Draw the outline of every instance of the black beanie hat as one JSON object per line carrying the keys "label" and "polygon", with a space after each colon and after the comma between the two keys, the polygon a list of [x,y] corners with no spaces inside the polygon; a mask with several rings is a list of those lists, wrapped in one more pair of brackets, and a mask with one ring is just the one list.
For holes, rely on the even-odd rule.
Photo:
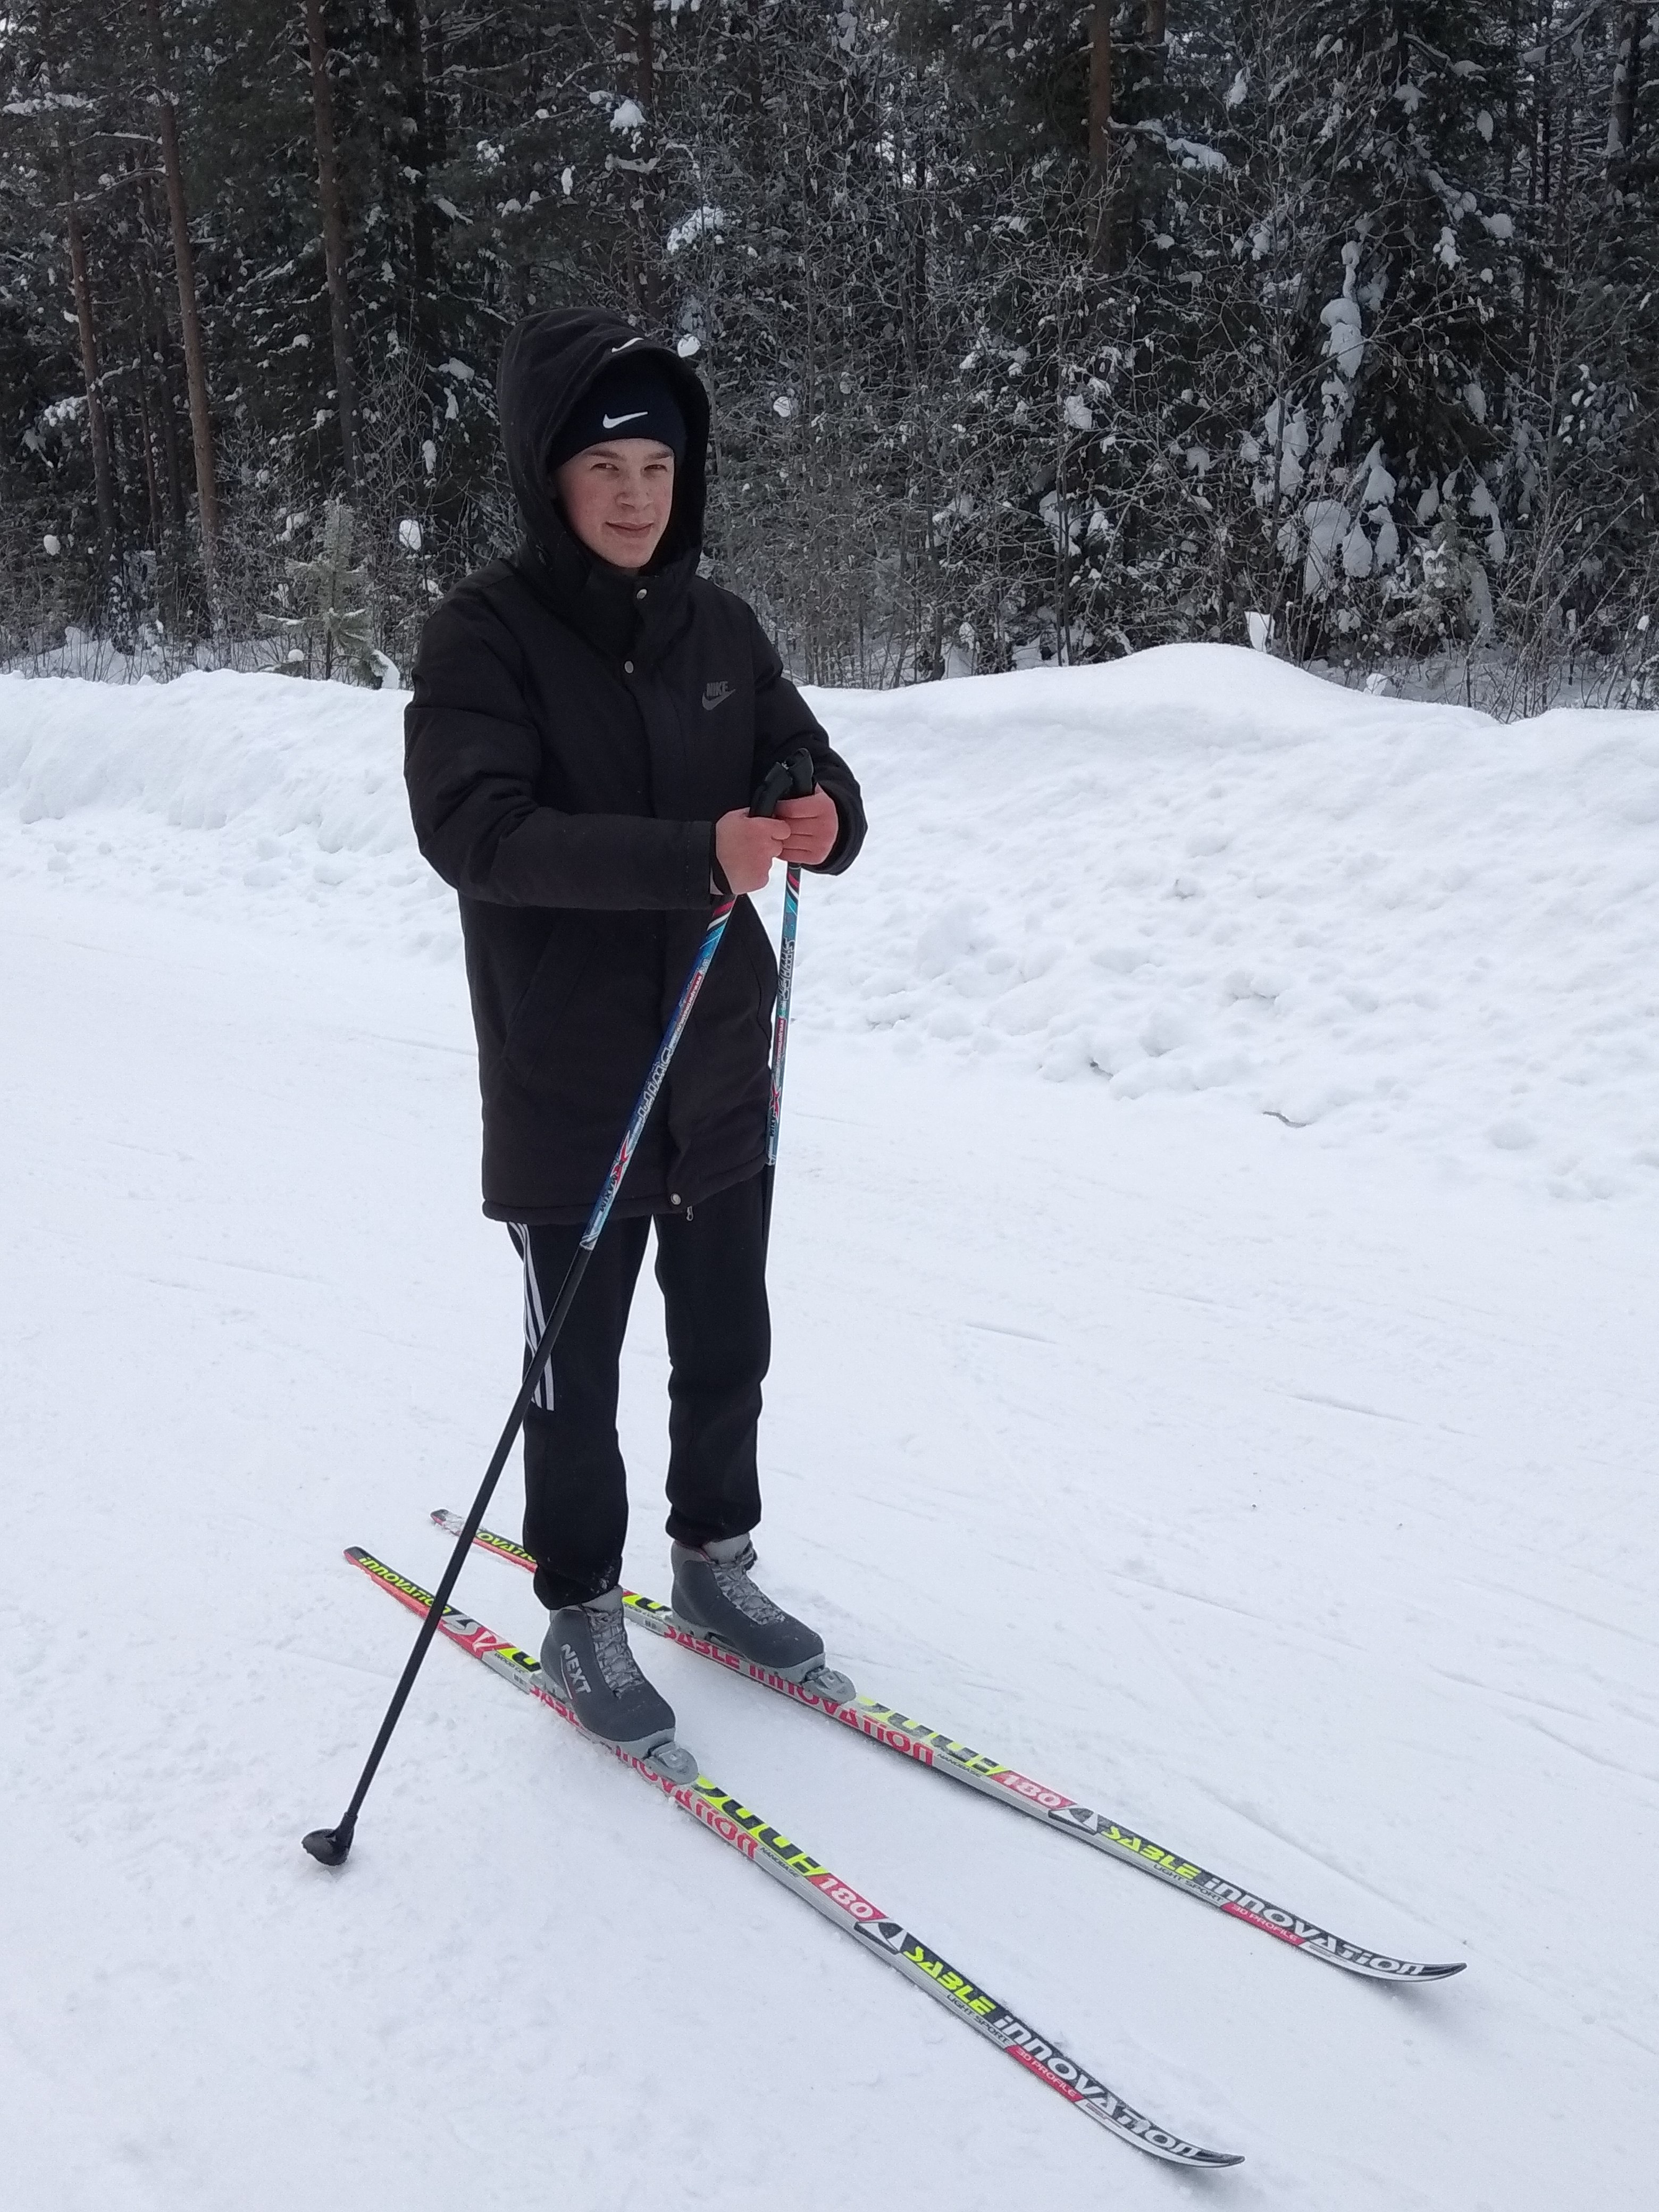
{"label": "black beanie hat", "polygon": [[684,458],[688,437],[685,419],[665,367],[647,357],[634,362],[623,362],[600,377],[576,403],[549,448],[546,465],[550,475],[566,461],[591,447],[621,438],[651,438],[672,448],[678,466]]}

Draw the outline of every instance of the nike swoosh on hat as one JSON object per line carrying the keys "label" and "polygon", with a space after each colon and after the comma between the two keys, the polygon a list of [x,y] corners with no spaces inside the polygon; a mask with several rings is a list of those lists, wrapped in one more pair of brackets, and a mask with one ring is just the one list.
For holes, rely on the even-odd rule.
{"label": "nike swoosh on hat", "polygon": [[613,417],[606,414],[602,416],[602,426],[608,430],[635,420],[642,419],[649,410],[642,410]]}

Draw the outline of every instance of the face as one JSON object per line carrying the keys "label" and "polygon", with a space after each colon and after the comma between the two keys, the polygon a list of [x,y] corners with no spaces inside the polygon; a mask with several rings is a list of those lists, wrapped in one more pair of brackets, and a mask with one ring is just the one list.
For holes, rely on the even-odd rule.
{"label": "face", "polygon": [[642,569],[652,559],[668,525],[673,500],[674,460],[671,447],[650,439],[623,439],[586,448],[560,466],[554,477],[564,513],[574,534],[591,551],[619,568]]}

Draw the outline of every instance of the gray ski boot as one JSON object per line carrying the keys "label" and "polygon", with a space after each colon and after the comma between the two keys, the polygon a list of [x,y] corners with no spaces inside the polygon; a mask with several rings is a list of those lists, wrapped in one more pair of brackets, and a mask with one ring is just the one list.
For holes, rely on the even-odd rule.
{"label": "gray ski boot", "polygon": [[541,1650],[541,1663],[555,1687],[568,1703],[584,1730],[622,1752],[649,1762],[676,1783],[695,1783],[700,1768],[693,1753],[675,1741],[675,1714],[635,1662],[628,1639],[621,1590],[617,1586],[585,1604],[555,1610]]}
{"label": "gray ski boot", "polygon": [[811,1689],[833,1703],[847,1703],[855,1693],[848,1679],[825,1668],[823,1638],[775,1603],[750,1577],[757,1557],[750,1537],[745,1534],[715,1541],[699,1550],[673,1543],[672,1612],[678,1625],[785,1680]]}

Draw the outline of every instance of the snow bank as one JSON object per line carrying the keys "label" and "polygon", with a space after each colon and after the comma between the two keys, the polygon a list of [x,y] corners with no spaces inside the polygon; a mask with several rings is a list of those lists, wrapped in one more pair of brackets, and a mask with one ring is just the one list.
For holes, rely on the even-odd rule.
{"label": "snow bank", "polygon": [[[1115,1101],[1215,1092],[1332,1142],[1378,1136],[1578,1195],[1606,1196],[1659,1185],[1659,714],[1574,711],[1505,726],[1471,710],[1355,695],[1242,649],[1170,647],[1098,668],[1026,672],[890,693],[815,693],[814,704],[866,782],[874,826],[866,858],[844,884],[810,886],[802,927],[801,1006],[809,1020],[906,1031],[949,1050],[1094,1081]],[[458,944],[450,899],[418,860],[403,807],[398,698],[285,679],[213,672],[155,688],[0,679],[0,864],[155,897],[193,899],[448,957]]]}
{"label": "snow bank", "polygon": [[816,896],[803,924],[803,989],[822,991],[842,1019],[890,1024],[1034,1063],[1055,1078],[1094,1072],[1118,1099],[1217,1090],[1295,1126],[1403,1136],[1445,1157],[1542,1179],[1565,1194],[1603,1195],[1659,1182],[1659,714],[1572,711],[1504,726],[1479,712],[1354,695],[1243,649],[1194,645],[1159,649],[1099,668],[1024,672],[888,695],[830,695],[817,702],[871,783],[876,823],[867,875],[820,921]]}
{"label": "snow bank", "polygon": [[401,779],[403,695],[218,670],[188,674],[167,685],[107,686],[74,679],[43,681],[0,675],[0,817],[21,827],[0,866],[39,865],[75,884],[164,900],[200,900],[291,927],[317,922],[356,941],[391,938],[413,951],[459,954],[453,896],[422,863],[410,831]]}

